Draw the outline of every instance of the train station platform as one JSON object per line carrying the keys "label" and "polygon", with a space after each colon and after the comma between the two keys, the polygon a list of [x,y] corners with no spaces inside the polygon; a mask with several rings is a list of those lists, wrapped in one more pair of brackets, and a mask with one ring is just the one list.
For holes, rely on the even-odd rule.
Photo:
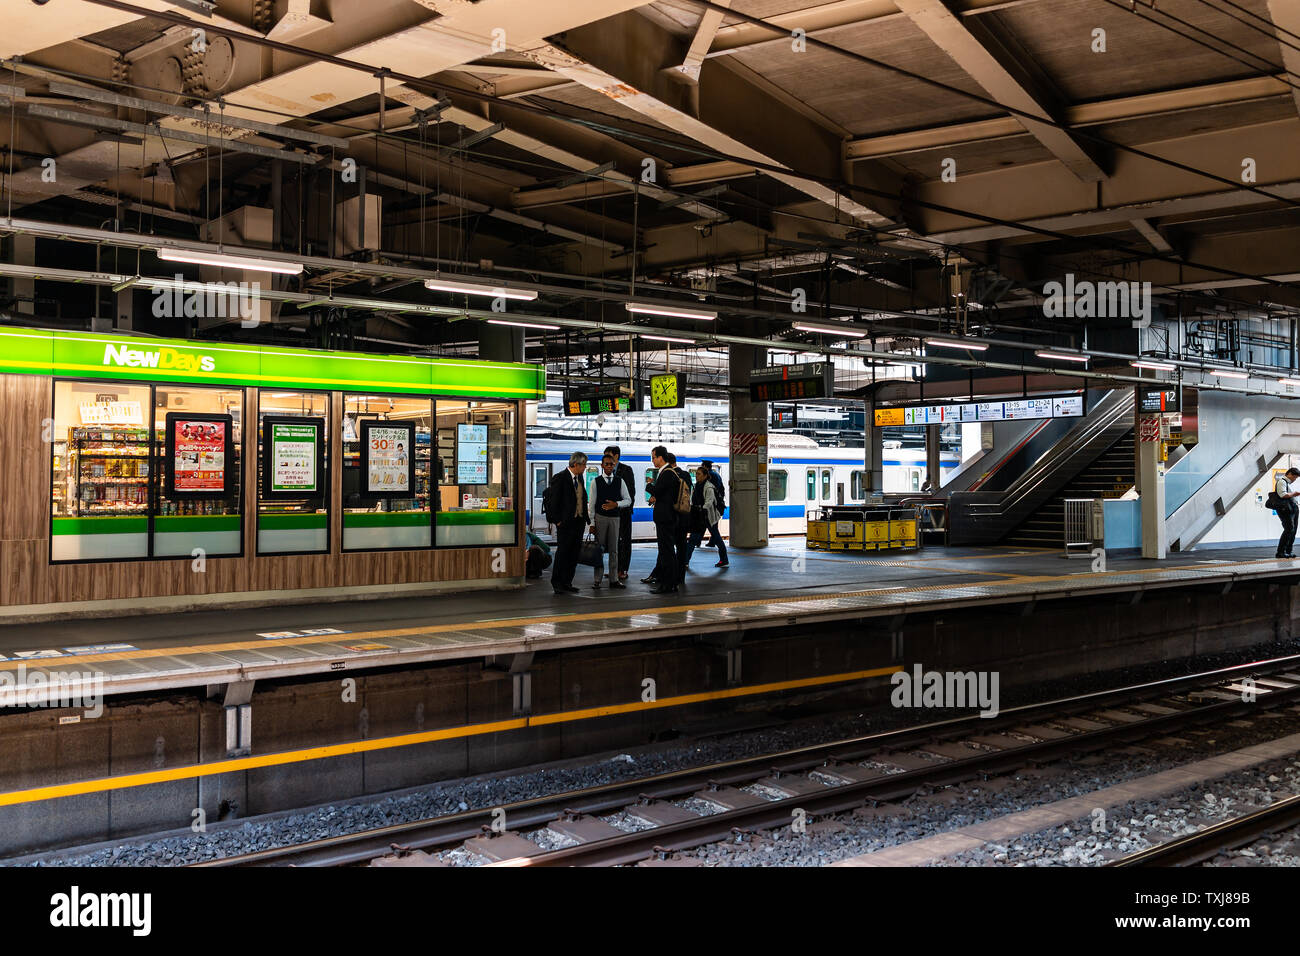
{"label": "train station platform", "polygon": [[1091,560],[1067,560],[1056,551],[1009,547],[955,548],[870,556],[805,551],[799,543],[779,543],[762,550],[732,549],[729,569],[713,568],[715,551],[699,550],[686,586],[673,596],[654,596],[638,581],[654,563],[653,547],[637,547],[627,590],[591,589],[590,570],[579,567],[577,595],[555,595],[546,576],[517,590],[229,610],[12,625],[0,628],[0,673],[8,671],[33,701],[54,674],[91,670],[102,675],[104,694],[136,693],[566,649],[624,642],[876,618],[1001,605],[1025,605],[1082,597],[1188,587],[1227,590],[1240,581],[1300,579],[1300,562],[1261,557],[1259,549],[1194,552],[1161,562],[1132,558],[1111,560],[1105,570],[1092,571]]}

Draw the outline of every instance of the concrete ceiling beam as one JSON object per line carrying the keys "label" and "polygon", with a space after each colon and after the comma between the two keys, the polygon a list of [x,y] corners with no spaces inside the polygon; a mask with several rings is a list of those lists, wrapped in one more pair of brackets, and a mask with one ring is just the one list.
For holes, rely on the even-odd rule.
{"label": "concrete ceiling beam", "polygon": [[[671,81],[662,71],[682,61],[685,53],[681,41],[645,17],[625,13],[588,27],[571,30],[561,37],[562,45],[548,44],[526,51],[529,56],[560,75],[566,76],[667,128],[740,161],[748,159],[765,164],[793,167],[830,179],[841,179],[840,138],[789,105],[766,95],[737,74],[707,60],[703,65],[698,85],[691,87]],[[843,214],[847,219],[878,227],[894,224],[888,212],[871,208],[815,180],[792,173],[772,176]]]}
{"label": "concrete ceiling beam", "polygon": [[[901,11],[998,103],[1021,112],[1014,118],[1081,181],[1091,183],[1105,180],[1106,173],[1079,141],[1053,123],[1060,98],[1045,86],[1044,78],[1033,75],[1027,68],[1028,61],[1010,47],[1010,42],[979,23],[961,19],[940,0],[894,0]],[[1028,118],[1025,114],[1040,117],[1045,123]]]}
{"label": "concrete ceiling beam", "polygon": [[992,217],[1013,221],[1016,225],[988,225],[956,214],[927,209],[918,210],[924,235],[935,242],[956,243],[980,242],[1034,233],[1022,226],[1068,232],[1112,224],[1164,217],[1206,210],[1254,210],[1300,197],[1300,118],[1221,129],[1143,145],[1143,149],[1155,156],[1182,161],[1226,179],[1241,180],[1244,158],[1254,159],[1258,182],[1250,184],[1270,195],[1246,189],[1226,188],[1217,181],[1130,153],[1118,153],[1112,177],[1098,185],[1081,183],[1056,162],[1038,163],[958,176],[956,182],[927,181],[917,187],[917,199],[956,208],[977,209]]}
{"label": "concrete ceiling beam", "polygon": [[[1243,79],[1066,106],[1062,113],[1062,122],[1071,127],[1088,127],[1129,120],[1134,120],[1204,108],[1243,104],[1291,94],[1292,90],[1280,77],[1253,77]],[[1025,130],[1017,120],[1008,116],[850,140],[844,146],[844,157],[849,161],[903,155],[908,153],[1024,135]]]}

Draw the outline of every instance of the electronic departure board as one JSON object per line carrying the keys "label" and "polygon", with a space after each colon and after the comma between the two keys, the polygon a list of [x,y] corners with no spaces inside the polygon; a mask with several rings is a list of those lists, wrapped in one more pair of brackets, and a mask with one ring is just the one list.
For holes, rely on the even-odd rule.
{"label": "electronic departure board", "polygon": [[833,366],[829,363],[811,363],[800,365],[778,366],[752,370],[750,374],[750,398],[752,402],[761,403],[777,401],[783,402],[834,397],[834,377]]}
{"label": "electronic departure board", "polygon": [[564,416],[578,416],[605,413],[622,413],[630,410],[630,400],[619,386],[614,387],[575,389],[566,391],[564,401]]}
{"label": "electronic departure board", "polygon": [[1084,414],[1084,397],[1080,394],[1036,397],[1013,400],[910,406],[875,409],[874,422],[876,427],[1015,420],[1080,417]]}
{"label": "electronic departure board", "polygon": [[1138,410],[1140,414],[1155,414],[1180,411],[1179,393],[1177,388],[1149,387],[1138,387]]}

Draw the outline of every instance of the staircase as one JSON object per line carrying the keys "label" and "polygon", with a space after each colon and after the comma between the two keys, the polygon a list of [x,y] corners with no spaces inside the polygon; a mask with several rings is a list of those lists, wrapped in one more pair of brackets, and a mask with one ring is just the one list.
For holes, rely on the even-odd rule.
{"label": "staircase", "polygon": [[1028,519],[1006,536],[1003,543],[1024,546],[1055,548],[1064,548],[1064,503],[1066,499],[1112,498],[1120,496],[1135,485],[1135,443],[1134,432],[1131,428],[1090,465],[1071,480]]}

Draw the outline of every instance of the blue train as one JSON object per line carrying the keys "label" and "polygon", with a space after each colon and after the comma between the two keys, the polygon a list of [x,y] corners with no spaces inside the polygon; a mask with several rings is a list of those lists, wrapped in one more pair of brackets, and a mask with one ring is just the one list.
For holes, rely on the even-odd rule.
{"label": "blue train", "polygon": [[[824,504],[851,504],[865,501],[863,448],[822,447],[805,438],[769,436],[768,497],[769,535],[806,533],[806,512]],[[654,530],[645,492],[646,479],[654,474],[649,451],[658,443],[619,441],[597,444],[581,439],[528,438],[526,448],[529,527],[536,532],[548,531],[541,509],[541,496],[552,475],[567,466],[570,453],[580,450],[588,455],[588,484],[595,478],[605,444],[619,444],[623,462],[631,466],[637,477],[633,532],[636,539],[654,539]],[[925,450],[886,447],[883,454],[884,491],[888,493],[920,492],[926,473]],[[729,476],[729,454],[725,446],[700,443],[665,443],[677,456],[679,466],[693,471],[702,459],[712,460],[725,483]],[[946,478],[960,463],[954,454],[945,452],[940,459],[942,477]],[[727,531],[727,519],[723,519],[722,530]]]}

